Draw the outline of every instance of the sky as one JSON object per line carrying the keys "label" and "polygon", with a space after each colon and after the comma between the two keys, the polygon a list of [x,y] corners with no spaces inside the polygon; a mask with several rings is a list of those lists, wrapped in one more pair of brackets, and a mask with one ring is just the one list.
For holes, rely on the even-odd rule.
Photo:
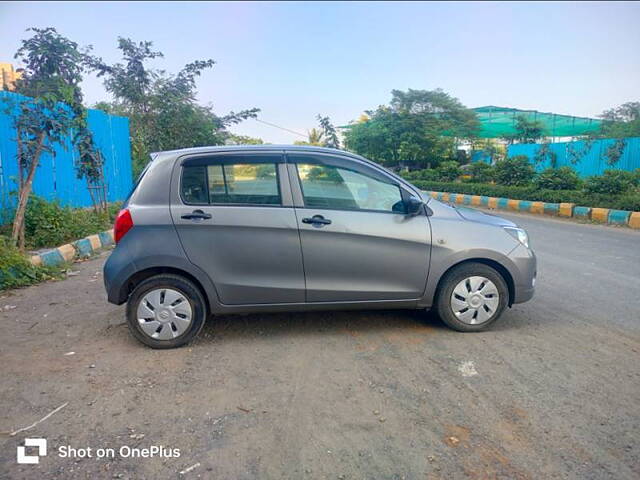
{"label": "sky", "polygon": [[[212,58],[218,63],[198,80],[198,101],[203,104],[211,104],[218,115],[253,107],[261,108],[259,119],[303,134],[317,125],[316,115],[328,115],[335,125],[345,125],[365,111],[389,102],[392,89],[443,89],[469,107],[495,105],[590,117],[627,101],[640,101],[640,3],[610,2],[215,2],[0,2],[0,62],[10,62],[30,26],[52,27],[81,45],[92,45],[94,52],[109,62],[118,62],[117,36],[153,41],[154,47],[164,53],[164,58],[152,61],[151,66],[175,73],[192,60]],[[233,133],[261,138],[268,143],[291,143],[304,137],[251,120],[233,127]],[[86,105],[108,98],[101,80],[88,75],[82,84]]]}

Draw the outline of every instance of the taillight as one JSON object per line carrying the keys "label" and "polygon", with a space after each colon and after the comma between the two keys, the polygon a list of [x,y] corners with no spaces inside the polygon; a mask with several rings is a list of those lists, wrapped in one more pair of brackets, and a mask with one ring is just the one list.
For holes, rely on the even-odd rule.
{"label": "taillight", "polygon": [[133,221],[130,213],[128,209],[121,209],[115,218],[114,227],[114,236],[116,245],[133,226]]}

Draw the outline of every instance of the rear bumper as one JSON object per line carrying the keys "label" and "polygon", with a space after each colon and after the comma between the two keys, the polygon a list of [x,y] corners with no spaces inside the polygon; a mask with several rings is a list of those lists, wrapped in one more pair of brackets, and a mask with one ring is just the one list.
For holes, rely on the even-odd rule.
{"label": "rear bumper", "polygon": [[126,253],[124,245],[119,245],[113,251],[104,265],[103,272],[104,283],[108,302],[118,305],[123,304],[127,299],[127,282],[136,271],[135,265]]}
{"label": "rear bumper", "polygon": [[523,245],[519,245],[510,253],[509,257],[515,266],[515,270],[511,272],[513,277],[514,285],[514,297],[512,303],[523,303],[534,297],[537,271],[537,260],[534,252]]}

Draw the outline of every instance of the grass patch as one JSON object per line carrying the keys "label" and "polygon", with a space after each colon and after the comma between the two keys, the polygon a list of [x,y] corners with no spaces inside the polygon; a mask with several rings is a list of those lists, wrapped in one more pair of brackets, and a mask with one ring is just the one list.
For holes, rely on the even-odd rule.
{"label": "grass patch", "polygon": [[41,282],[50,279],[59,277],[62,273],[61,267],[57,267],[35,266],[31,264],[28,258],[24,255],[4,237],[0,236],[0,291],[8,289],[26,286]]}
{"label": "grass patch", "polygon": [[[115,217],[121,206],[119,202],[108,205],[107,213],[96,213],[92,208],[74,208],[60,205],[56,200],[51,202],[36,196],[32,196],[29,201],[25,215],[25,245],[27,249],[53,248],[112,228]],[[11,228],[11,221],[0,228],[0,235],[10,236]]]}

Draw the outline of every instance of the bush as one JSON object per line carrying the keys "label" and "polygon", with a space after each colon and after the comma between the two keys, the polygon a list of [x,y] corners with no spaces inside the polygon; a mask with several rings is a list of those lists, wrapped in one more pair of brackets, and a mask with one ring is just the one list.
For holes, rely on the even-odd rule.
{"label": "bush", "polygon": [[437,181],[440,179],[438,171],[434,169],[424,169],[420,170],[416,170],[408,172],[401,172],[401,176],[406,179],[410,181],[418,180]]}
{"label": "bush", "polygon": [[615,195],[628,192],[637,187],[640,182],[640,176],[637,172],[631,172],[620,170],[614,170],[610,169],[604,171],[604,174],[600,176],[592,176],[587,178],[584,188],[586,192],[592,193],[609,194]]}
{"label": "bush", "polygon": [[438,176],[440,181],[453,181],[457,179],[462,175],[462,171],[458,163],[454,161],[446,161],[441,163],[437,170]]}
{"label": "bush", "polygon": [[463,172],[457,162],[453,161],[445,161],[440,164],[440,166],[435,169],[424,169],[407,172],[401,172],[401,176],[410,181],[416,181],[420,180],[427,181],[455,181]]}
{"label": "bush", "polygon": [[465,172],[471,175],[471,179],[468,181],[475,183],[488,183],[494,179],[494,168],[490,165],[482,161],[469,164]]}
{"label": "bush", "polygon": [[574,169],[568,166],[565,166],[557,168],[547,168],[534,179],[533,183],[538,189],[561,190],[573,190],[577,189],[581,182],[581,181]]}
{"label": "bush", "polygon": [[31,196],[25,214],[25,240],[28,248],[55,247],[111,228],[117,209],[117,205],[110,205],[107,213],[97,214],[91,209],[63,207],[56,201],[51,202],[36,196]]}
{"label": "bush", "polygon": [[498,184],[508,186],[522,186],[530,184],[536,172],[530,163],[528,157],[524,155],[519,155],[513,157],[498,161],[494,167],[495,179]]}
{"label": "bush", "polygon": [[470,183],[419,181],[414,181],[414,185],[424,190],[487,196],[523,200],[540,201],[552,203],[567,202],[582,206],[608,208],[635,211],[640,211],[640,193],[630,193],[622,195],[615,195],[590,193],[580,190],[540,190],[533,186],[520,187]]}
{"label": "bush", "polygon": [[53,270],[45,267],[37,267],[31,264],[27,258],[22,254],[4,237],[0,235],[0,290],[19,287],[29,285],[50,278]]}

